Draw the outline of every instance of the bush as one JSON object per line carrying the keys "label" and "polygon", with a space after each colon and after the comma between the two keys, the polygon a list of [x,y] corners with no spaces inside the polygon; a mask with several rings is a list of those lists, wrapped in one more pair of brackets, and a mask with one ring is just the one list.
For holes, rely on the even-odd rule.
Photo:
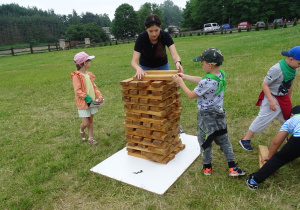
{"label": "bush", "polygon": [[297,22],[295,18],[294,21],[293,26],[296,26],[297,24]]}
{"label": "bush", "polygon": [[199,33],[198,31],[197,36],[200,36],[200,32]]}
{"label": "bush", "polygon": [[185,34],[183,34],[183,37],[185,37]]}
{"label": "bush", "polygon": [[267,20],[264,28],[264,30],[268,30],[269,28],[269,24]]}
{"label": "bush", "polygon": [[223,30],[221,30],[221,35],[223,35]]}
{"label": "bush", "polygon": [[232,34],[232,30],[230,30],[230,34]]}
{"label": "bush", "polygon": [[209,33],[205,32],[205,36],[206,35]]}
{"label": "bush", "polygon": [[278,29],[278,24],[276,20],[274,24],[274,29]]}
{"label": "bush", "polygon": [[287,28],[287,25],[285,21],[283,28]]}
{"label": "bush", "polygon": [[190,33],[190,36],[192,36],[192,33]]}
{"label": "bush", "polygon": [[255,30],[258,31],[259,31],[259,24],[256,24]]}
{"label": "bush", "polygon": [[251,28],[249,27],[251,26],[247,27],[247,32],[250,32]]}
{"label": "bush", "polygon": [[238,32],[241,32],[241,28],[238,28]]}

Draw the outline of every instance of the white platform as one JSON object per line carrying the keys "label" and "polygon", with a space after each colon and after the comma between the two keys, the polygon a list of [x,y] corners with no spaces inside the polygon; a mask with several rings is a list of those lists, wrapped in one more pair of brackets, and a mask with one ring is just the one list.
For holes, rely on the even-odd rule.
{"label": "white platform", "polygon": [[169,189],[172,185],[183,173],[195,160],[200,154],[200,147],[196,136],[193,136],[185,134],[181,134],[180,137],[184,145],[185,143],[185,149],[181,151],[176,155],[174,159],[165,164],[158,163],[151,161],[131,156],[127,154],[126,147],[121,150],[100,163],[91,169],[91,171],[128,184],[134,186],[138,187],[151,192],[162,195]]}

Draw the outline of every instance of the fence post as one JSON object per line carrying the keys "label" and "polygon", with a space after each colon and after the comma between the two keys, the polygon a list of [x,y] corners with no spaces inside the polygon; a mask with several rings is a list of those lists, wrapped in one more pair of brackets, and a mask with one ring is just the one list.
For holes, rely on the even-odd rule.
{"label": "fence post", "polygon": [[31,44],[30,47],[31,54],[33,54],[33,48]]}
{"label": "fence post", "polygon": [[65,39],[59,39],[59,45],[61,50],[65,50]]}
{"label": "fence post", "polygon": [[85,47],[90,47],[90,38],[85,38]]}
{"label": "fence post", "polygon": [[12,46],[11,51],[13,57],[14,55],[14,51]]}

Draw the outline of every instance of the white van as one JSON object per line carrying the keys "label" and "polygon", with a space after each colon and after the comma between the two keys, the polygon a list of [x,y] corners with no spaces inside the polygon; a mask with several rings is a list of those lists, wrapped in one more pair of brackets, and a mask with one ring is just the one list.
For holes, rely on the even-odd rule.
{"label": "white van", "polygon": [[209,33],[207,32],[219,31],[220,29],[220,25],[219,27],[218,23],[206,23],[205,25],[204,23],[203,31]]}

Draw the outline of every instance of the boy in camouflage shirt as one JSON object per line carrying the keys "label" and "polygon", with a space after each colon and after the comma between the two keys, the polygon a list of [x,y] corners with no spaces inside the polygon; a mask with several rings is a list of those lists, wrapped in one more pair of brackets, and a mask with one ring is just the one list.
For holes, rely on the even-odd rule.
{"label": "boy in camouflage shirt", "polygon": [[[225,120],[226,111],[222,108],[224,93],[226,89],[225,72],[219,69],[224,59],[221,51],[216,48],[208,48],[199,56],[193,59],[194,63],[201,61],[202,67],[206,74],[204,77],[192,76],[181,73],[173,76],[174,81],[179,84],[185,93],[190,99],[197,98],[197,105],[198,109],[197,118],[197,135],[201,150],[203,163],[203,171],[205,175],[211,175],[212,169],[212,141],[219,145],[227,160],[229,169],[229,176],[239,176],[244,175],[247,173],[236,166],[235,159],[233,152],[232,145],[228,137],[227,128],[227,124]],[[188,89],[183,80],[187,80],[198,84],[193,91]]]}

